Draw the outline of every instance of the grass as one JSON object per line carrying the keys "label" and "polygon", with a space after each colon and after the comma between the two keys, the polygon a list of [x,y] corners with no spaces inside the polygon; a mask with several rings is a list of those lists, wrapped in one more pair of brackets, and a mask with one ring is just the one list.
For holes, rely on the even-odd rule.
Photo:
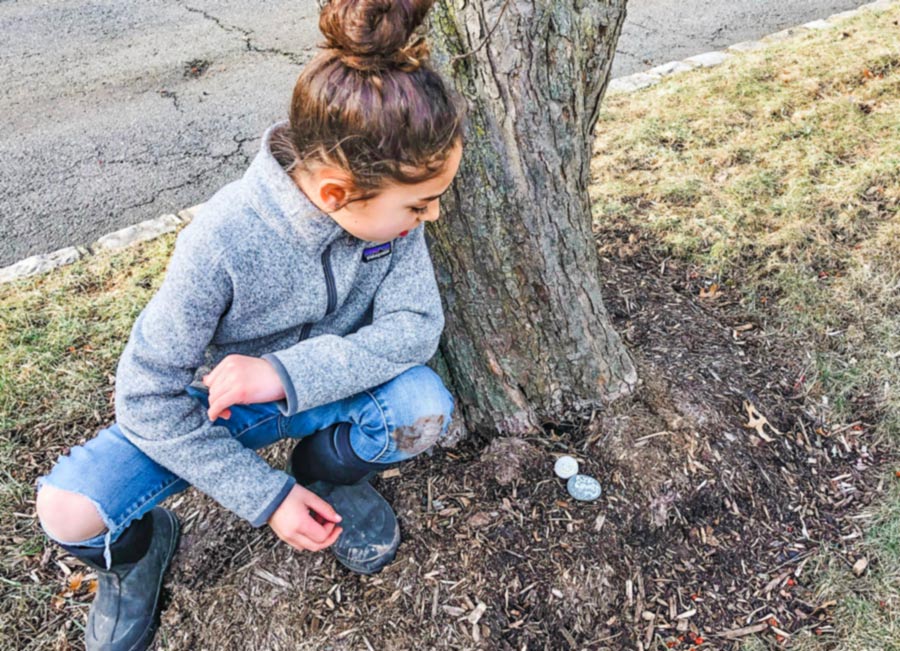
{"label": "grass", "polygon": [[[608,96],[598,126],[591,192],[595,223],[650,234],[669,255],[689,259],[738,293],[749,312],[782,336],[812,345],[808,396],[818,398],[830,422],[847,422],[858,412],[876,415],[873,440],[900,452],[900,118],[900,6],[881,13],[866,13],[825,32],[812,32],[757,52],[744,54],[713,70],[696,70],[635,94]],[[886,473],[886,497],[861,517],[871,522],[859,553],[871,561],[866,575],[855,578],[844,558],[826,549],[818,558],[821,602],[836,600],[834,636],[798,636],[790,646],[797,649],[900,649],[900,490],[893,472]],[[762,640],[746,642],[746,649],[767,648]]]}
{"label": "grass", "polygon": [[[812,343],[807,391],[832,422],[848,421],[859,412],[874,414],[872,441],[900,448],[900,119],[900,8],[847,21],[837,29],[804,35],[759,52],[742,54],[716,69],[693,71],[636,94],[608,96],[599,122],[591,191],[595,221],[607,228],[618,224],[652,237],[672,255],[691,260],[741,297],[748,311],[779,336]],[[51,605],[53,573],[41,564],[44,542],[34,523],[32,476],[48,469],[61,449],[42,442],[51,440],[84,441],[112,419],[111,377],[135,319],[159,285],[174,244],[175,233],[118,253],[97,255],[51,273],[0,287],[0,486],[0,621],[16,621],[43,642],[57,634],[61,618]],[[868,572],[855,578],[843,556],[826,549],[815,559],[820,603],[834,600],[834,634],[795,636],[794,649],[897,649],[900,620],[900,485],[889,471],[883,499],[860,516],[868,525],[860,553],[871,561]],[[746,649],[768,649],[767,640],[748,640]],[[70,599],[63,608],[84,608]],[[0,648],[8,647],[0,625]]]}
{"label": "grass", "polygon": [[[48,274],[0,287],[0,450],[0,622],[16,622],[16,628],[29,631],[35,649],[44,648],[55,638],[54,648],[67,648],[63,624],[78,625],[82,617],[72,617],[70,610],[85,610],[85,599],[71,598],[59,578],[57,567],[48,567],[42,558],[45,540],[35,522],[33,477],[45,473],[64,450],[52,441],[83,442],[113,420],[112,380],[116,365],[137,315],[159,285],[174,244],[174,233],[115,255],[96,255]],[[0,624],[0,648],[22,648],[5,636],[14,628]]]}

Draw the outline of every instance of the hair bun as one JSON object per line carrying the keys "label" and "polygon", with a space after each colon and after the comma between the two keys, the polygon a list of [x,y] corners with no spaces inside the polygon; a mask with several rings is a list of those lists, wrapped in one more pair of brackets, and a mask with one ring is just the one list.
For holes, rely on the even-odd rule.
{"label": "hair bun", "polygon": [[332,49],[345,65],[362,71],[377,71],[395,67],[409,71],[415,70],[428,55],[427,45],[421,36],[410,42],[411,37],[433,4],[435,0],[330,0],[321,11],[319,26],[326,40],[323,47]]}

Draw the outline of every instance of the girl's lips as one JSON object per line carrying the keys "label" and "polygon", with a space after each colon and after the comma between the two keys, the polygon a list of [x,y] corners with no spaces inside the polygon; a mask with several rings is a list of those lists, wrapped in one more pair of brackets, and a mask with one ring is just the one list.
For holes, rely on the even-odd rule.
{"label": "girl's lips", "polygon": [[408,233],[409,231],[407,230],[405,230],[400,233],[400,236],[405,237]]}

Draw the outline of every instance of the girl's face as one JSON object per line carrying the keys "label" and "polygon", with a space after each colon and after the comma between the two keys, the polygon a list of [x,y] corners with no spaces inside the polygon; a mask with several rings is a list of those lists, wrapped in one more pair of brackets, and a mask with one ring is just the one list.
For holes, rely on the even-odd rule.
{"label": "girl's face", "polygon": [[439,197],[448,189],[458,170],[462,155],[462,145],[458,141],[453,148],[441,172],[431,179],[415,184],[391,184],[370,199],[355,201],[338,210],[333,209],[345,200],[348,187],[345,176],[340,171],[329,168],[321,168],[309,176],[297,175],[294,179],[310,200],[333,219],[345,230],[359,239],[376,243],[382,243],[404,236],[424,222],[437,220],[439,216]]}

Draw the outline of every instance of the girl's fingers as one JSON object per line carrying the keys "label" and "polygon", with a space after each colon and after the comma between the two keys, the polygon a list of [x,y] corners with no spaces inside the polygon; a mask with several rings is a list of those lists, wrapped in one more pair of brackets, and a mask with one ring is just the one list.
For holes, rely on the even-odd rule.
{"label": "girl's fingers", "polygon": [[332,532],[335,523],[330,522],[323,526],[314,520],[307,512],[300,516],[299,528],[305,536],[314,542],[319,543],[325,541]]}
{"label": "girl's fingers", "polygon": [[219,366],[215,366],[217,367],[211,371],[211,372],[205,375],[202,379],[205,385],[209,387],[213,384],[218,374]]}
{"label": "girl's fingers", "polygon": [[240,355],[232,354],[225,357],[206,375],[203,378],[204,383],[208,386],[217,381],[218,381],[223,374],[237,363],[238,359],[232,360],[229,358],[240,358]]}
{"label": "girl's fingers", "polygon": [[341,533],[342,533],[343,529],[339,527],[335,527],[335,528],[324,542],[320,543],[315,551],[319,551],[328,547],[332,545],[337,540]]}
{"label": "girl's fingers", "polygon": [[295,532],[293,536],[288,541],[290,545],[299,551],[314,551],[315,543],[302,534]]}
{"label": "girl's fingers", "polygon": [[210,406],[208,412],[210,420],[215,420],[219,413],[237,402],[237,390],[233,388],[221,395],[214,397],[210,393]]}
{"label": "girl's fingers", "polygon": [[327,520],[334,522],[340,522],[342,518],[333,508],[329,503],[310,491],[306,501],[307,506]]}
{"label": "girl's fingers", "polygon": [[300,533],[295,533],[291,540],[291,545],[296,549],[303,551],[319,551],[326,548],[335,542],[343,530],[337,527],[323,542],[319,543],[313,541],[306,536]]}
{"label": "girl's fingers", "polygon": [[336,527],[332,533],[323,545],[323,549],[328,547],[335,543],[341,534],[343,530],[341,527]]}

